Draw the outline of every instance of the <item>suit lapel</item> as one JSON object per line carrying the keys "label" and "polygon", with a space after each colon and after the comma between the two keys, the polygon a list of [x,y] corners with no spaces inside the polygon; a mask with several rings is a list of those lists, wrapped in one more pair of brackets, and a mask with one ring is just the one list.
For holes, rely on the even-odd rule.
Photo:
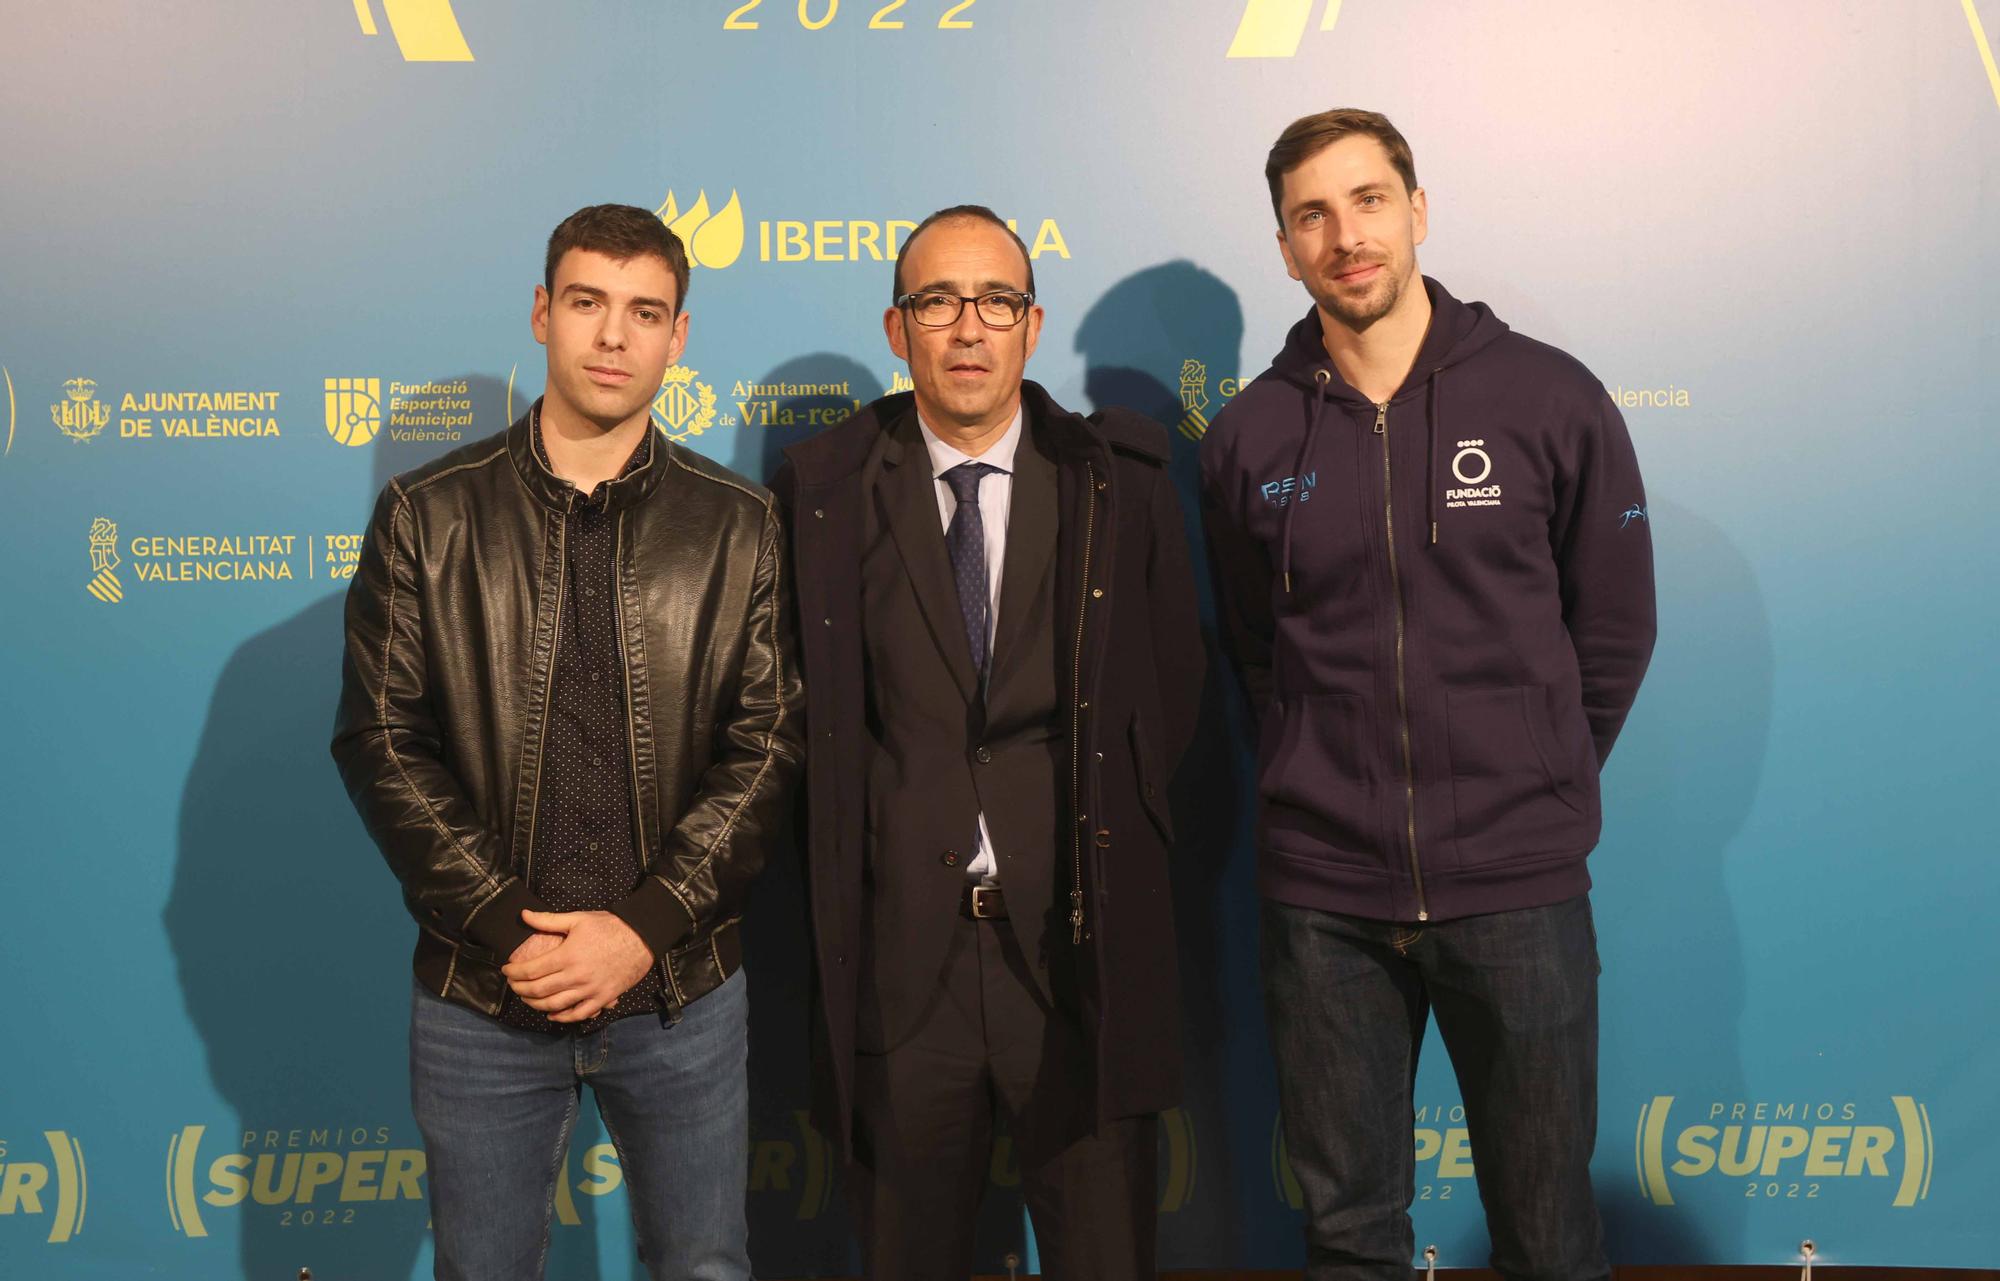
{"label": "suit lapel", "polygon": [[1042,450],[1032,423],[1024,423],[1023,434],[1016,447],[992,668],[996,684],[1024,628],[1033,615],[1040,587],[1052,562],[1057,539],[1056,465]]}
{"label": "suit lapel", "polygon": [[878,491],[883,513],[935,641],[943,653],[956,683],[968,703],[978,702],[979,692],[941,522],[929,458],[911,413],[892,425],[893,447],[885,453]]}

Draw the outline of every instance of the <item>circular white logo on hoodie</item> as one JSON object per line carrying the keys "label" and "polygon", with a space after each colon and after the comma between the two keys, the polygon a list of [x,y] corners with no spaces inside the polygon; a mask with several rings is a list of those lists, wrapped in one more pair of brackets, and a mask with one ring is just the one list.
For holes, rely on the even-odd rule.
{"label": "circular white logo on hoodie", "polygon": [[[1461,447],[1452,459],[1451,465],[1454,476],[1465,486],[1480,485],[1492,472],[1492,459],[1480,446],[1484,441],[1472,442],[1460,441]],[[1468,474],[1468,460],[1478,468],[1476,474]]]}

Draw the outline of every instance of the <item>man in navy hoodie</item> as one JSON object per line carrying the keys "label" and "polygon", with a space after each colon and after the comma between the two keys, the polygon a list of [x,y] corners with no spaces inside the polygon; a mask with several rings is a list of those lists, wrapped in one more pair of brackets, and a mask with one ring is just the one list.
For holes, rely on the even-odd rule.
{"label": "man in navy hoodie", "polygon": [[1433,1010],[1460,1084],[1497,1270],[1507,1278],[1608,1278],[1588,1168],[1596,1133],[1597,963],[1586,860],[1600,833],[1599,774],[1635,697],[1655,640],[1655,603],[1646,501],[1629,435],[1601,383],[1569,355],[1510,331],[1484,304],[1462,304],[1416,269],[1428,215],[1407,142],[1381,114],[1340,109],[1296,120],[1275,143],[1266,166],[1284,264],[1315,302],[1271,366],[1221,412],[1202,448],[1204,512],[1225,642],[1260,724],[1258,837],[1264,986],[1290,1160],[1305,1198],[1309,1279],[1409,1277],[1413,1249],[1412,1085],[1427,1018]]}

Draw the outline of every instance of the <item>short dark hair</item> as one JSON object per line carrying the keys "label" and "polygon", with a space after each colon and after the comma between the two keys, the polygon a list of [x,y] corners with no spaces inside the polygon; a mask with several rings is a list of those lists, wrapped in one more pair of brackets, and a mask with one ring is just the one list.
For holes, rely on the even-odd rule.
{"label": "short dark hair", "polygon": [[675,282],[674,313],[683,311],[689,284],[689,263],[682,240],[653,213],[631,205],[607,204],[584,207],[563,220],[550,235],[545,262],[545,289],[553,291],[553,275],[561,258],[572,249],[601,253],[621,263],[643,255],[659,258],[667,265]]}
{"label": "short dark hair", "polygon": [[1418,185],[1410,146],[1393,124],[1381,113],[1351,108],[1341,108],[1306,116],[1292,122],[1273,145],[1267,159],[1265,171],[1275,217],[1283,224],[1282,197],[1284,176],[1315,155],[1345,137],[1357,134],[1374,138],[1384,148],[1391,163],[1405,182],[1407,192],[1414,193]]}
{"label": "short dark hair", "polygon": [[949,220],[967,220],[991,223],[1006,232],[1020,250],[1026,267],[1026,292],[1032,295],[1035,291],[1034,270],[1028,248],[1015,230],[988,207],[976,204],[961,204],[938,210],[921,221],[904,241],[897,253],[892,280],[892,307],[903,294],[901,271],[905,257],[910,247],[922,233],[936,223]]}

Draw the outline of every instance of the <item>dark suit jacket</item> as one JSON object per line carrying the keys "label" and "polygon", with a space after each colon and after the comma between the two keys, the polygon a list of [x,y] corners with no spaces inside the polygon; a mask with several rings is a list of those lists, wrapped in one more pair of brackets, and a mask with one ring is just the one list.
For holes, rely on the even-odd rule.
{"label": "dark suit jacket", "polygon": [[[1011,917],[1028,923],[1051,984],[1073,995],[1094,1057],[1088,1113],[1095,1124],[1169,1108],[1179,1097],[1179,997],[1167,859],[1171,839],[1167,783],[1194,727],[1205,668],[1180,509],[1167,469],[1169,445],[1162,427],[1116,409],[1086,418],[1061,409],[1037,383],[1025,382],[1023,446],[1054,466],[1051,644],[1058,695],[1054,749],[1057,832],[1045,908],[1025,872],[1019,886],[1005,868]],[[870,884],[868,835],[886,820],[870,811],[870,764],[877,750],[869,709],[901,692],[870,687],[865,612],[870,521],[925,530],[943,551],[933,498],[926,522],[893,516],[883,477],[892,468],[921,471],[928,491],[928,461],[913,433],[897,439],[915,413],[910,394],[875,401],[841,425],[792,447],[774,485],[791,525],[807,698],[808,766],[806,841],[819,1001],[815,1011],[816,1119],[849,1149],[853,1060],[860,1037],[862,948],[880,934],[868,916],[894,899]],[[932,715],[965,715],[971,666],[958,617],[930,618],[921,581],[936,565],[915,577],[923,626],[958,688]],[[996,652],[999,672],[1024,642],[1009,634],[1009,592],[1035,561],[1015,534],[1030,522],[1019,508],[1012,514]],[[969,716],[956,747],[960,762],[977,751],[985,726]],[[945,838],[928,830],[892,838],[900,850]],[[1026,859],[1030,852],[995,829],[996,848]],[[988,720],[1006,716],[1005,690],[988,708]],[[916,914],[952,919],[926,898]]]}
{"label": "dark suit jacket", "polygon": [[867,733],[863,875],[865,890],[856,1048],[881,1053],[906,1039],[933,1001],[976,846],[977,816],[986,815],[1014,928],[1045,994],[1052,994],[1045,941],[1058,892],[1059,792],[1067,788],[1055,638],[1054,556],[1057,538],[1057,473],[1054,461],[1025,429],[1015,459],[1000,599],[986,680],[976,674],[941,524],[929,459],[913,413],[879,431],[863,469],[864,513],[861,575]]}

